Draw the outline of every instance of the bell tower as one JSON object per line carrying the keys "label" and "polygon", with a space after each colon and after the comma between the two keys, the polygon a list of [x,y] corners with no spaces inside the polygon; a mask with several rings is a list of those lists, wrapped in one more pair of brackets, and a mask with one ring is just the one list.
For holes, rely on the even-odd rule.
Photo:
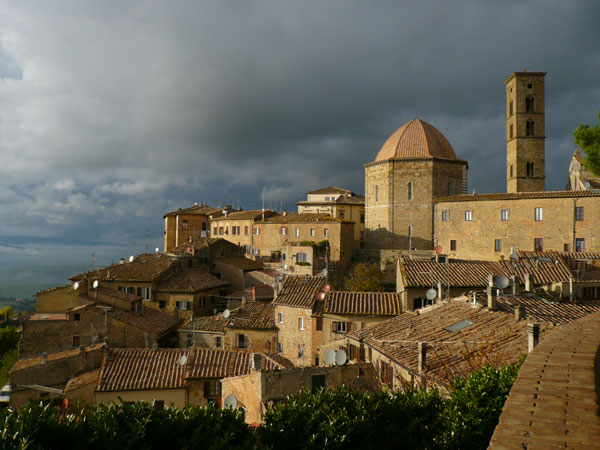
{"label": "bell tower", "polygon": [[545,72],[532,72],[525,71],[512,73],[505,82],[506,90],[507,124],[507,193],[538,191],[545,191],[545,113],[544,82]]}

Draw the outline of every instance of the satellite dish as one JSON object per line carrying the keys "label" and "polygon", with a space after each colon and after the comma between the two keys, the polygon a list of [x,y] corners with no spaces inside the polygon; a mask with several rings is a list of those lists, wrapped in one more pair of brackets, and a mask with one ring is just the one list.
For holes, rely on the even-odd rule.
{"label": "satellite dish", "polygon": [[179,364],[180,366],[184,366],[187,362],[187,357],[186,355],[182,355],[179,360]]}
{"label": "satellite dish", "polygon": [[325,297],[325,293],[324,292],[320,292],[317,297],[320,301],[324,301]]}
{"label": "satellite dish", "polygon": [[345,351],[344,350],[340,350],[335,353],[335,361],[336,365],[344,365],[347,361],[347,356]]}
{"label": "satellite dish", "polygon": [[336,360],[336,352],[332,349],[330,349],[325,352],[324,360],[325,359],[325,364],[334,364]]}
{"label": "satellite dish", "polygon": [[323,292],[327,293],[331,290],[331,286],[328,284],[326,284],[323,288]]}
{"label": "satellite dish", "polygon": [[227,210],[223,209],[225,210],[222,210],[222,214],[226,215],[227,214]]}
{"label": "satellite dish", "polygon": [[324,269],[320,272],[321,276],[326,277],[327,277],[328,273],[327,269]]}
{"label": "satellite dish", "polygon": [[227,309],[225,309],[222,314],[225,319],[229,317],[230,315],[230,311]]}
{"label": "satellite dish", "polygon": [[155,253],[158,253],[159,251],[159,247],[156,247],[155,249]]}
{"label": "satellite dish", "polygon": [[440,255],[442,252],[442,247],[438,245],[437,244],[434,248],[435,253],[438,255]]}
{"label": "satellite dish", "polygon": [[79,288],[79,282],[75,282],[73,286],[73,289],[76,290]]}
{"label": "satellite dish", "polygon": [[224,402],[224,406],[225,408],[236,409],[238,405],[238,403],[237,399],[234,394],[230,394],[225,398]]}
{"label": "satellite dish", "polygon": [[505,276],[499,276],[496,280],[496,287],[500,288],[501,289],[505,289],[509,284],[509,279]]}
{"label": "satellite dish", "polygon": [[95,280],[92,285],[92,286],[95,290],[97,288],[99,283],[98,284],[98,280]]}
{"label": "satellite dish", "polygon": [[134,260],[134,256],[132,255],[131,255],[128,260],[130,261],[128,262],[132,262]]}
{"label": "satellite dish", "polygon": [[514,261],[518,261],[519,259],[518,255],[514,253],[513,253],[509,256],[510,260]]}
{"label": "satellite dish", "polygon": [[283,269],[284,271],[288,269],[288,267],[285,263],[283,266]]}
{"label": "satellite dish", "polygon": [[434,300],[437,296],[437,290],[433,288],[430,288],[426,293],[426,298],[429,300]]}

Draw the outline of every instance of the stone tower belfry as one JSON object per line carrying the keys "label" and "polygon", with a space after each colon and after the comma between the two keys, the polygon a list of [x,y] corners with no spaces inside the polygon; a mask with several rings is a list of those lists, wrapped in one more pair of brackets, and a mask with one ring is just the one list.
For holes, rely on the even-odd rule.
{"label": "stone tower belfry", "polygon": [[505,82],[506,88],[507,128],[507,192],[512,193],[520,192],[545,191],[545,111],[544,82],[545,72],[532,72],[524,71],[511,74]]}

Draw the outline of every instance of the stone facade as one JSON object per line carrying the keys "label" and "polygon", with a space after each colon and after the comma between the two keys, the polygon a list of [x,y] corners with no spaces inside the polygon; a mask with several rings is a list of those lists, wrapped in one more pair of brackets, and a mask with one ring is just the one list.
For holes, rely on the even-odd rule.
{"label": "stone facade", "polygon": [[543,191],[545,187],[545,121],[544,72],[525,72],[514,72],[505,82],[506,88],[507,134],[507,192]]}
{"label": "stone facade", "polygon": [[560,251],[579,251],[596,252],[600,250],[600,194],[588,191],[557,191],[515,195],[511,194],[486,194],[457,197],[453,199],[440,200],[434,204],[435,244],[442,246],[442,252],[454,258],[496,260],[509,257],[511,253],[521,250]]}
{"label": "stone facade", "polygon": [[312,315],[312,308],[304,308],[291,306],[275,305],[275,322],[279,330],[277,336],[278,354],[290,360],[296,367],[305,367],[318,364],[318,347],[322,344],[323,340],[322,321],[316,323],[320,320]]}
{"label": "stone facade", "polygon": [[271,210],[265,210],[264,213],[260,210],[244,211],[232,212],[211,220],[212,236],[222,238],[243,248],[244,253],[250,253],[253,247],[253,236],[252,231],[255,222],[261,221],[263,217],[268,218],[278,214]]}
{"label": "stone facade", "polygon": [[373,162],[365,165],[366,212],[365,237],[367,248],[406,249],[428,250],[433,248],[432,235],[432,227],[433,213],[431,200],[440,197],[463,193],[466,188],[466,180],[467,162],[460,160],[427,159],[404,160],[400,159]]}

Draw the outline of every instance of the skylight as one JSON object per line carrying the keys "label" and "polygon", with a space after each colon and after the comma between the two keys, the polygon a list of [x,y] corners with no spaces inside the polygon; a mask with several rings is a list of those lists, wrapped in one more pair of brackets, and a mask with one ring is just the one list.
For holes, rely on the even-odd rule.
{"label": "skylight", "polygon": [[450,325],[446,327],[444,327],[444,330],[451,332],[455,332],[473,324],[474,323],[467,319],[463,319]]}

